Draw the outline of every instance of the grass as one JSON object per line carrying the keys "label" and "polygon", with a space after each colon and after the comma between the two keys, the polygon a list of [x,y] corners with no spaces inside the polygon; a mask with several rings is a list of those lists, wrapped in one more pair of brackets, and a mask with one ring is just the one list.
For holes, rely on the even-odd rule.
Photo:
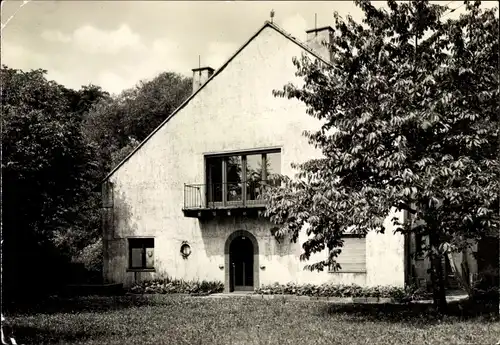
{"label": "grass", "polygon": [[91,297],[52,301],[38,306],[36,310],[28,310],[8,315],[19,344],[172,344],[280,344],[332,344],[343,345],[388,343],[392,345],[405,344],[495,344],[500,338],[500,323],[487,317],[467,317],[463,314],[444,318],[433,317],[428,312],[429,306],[381,305],[330,305],[326,303],[238,298],[222,299],[184,297],[172,295],[150,295],[146,296]]}

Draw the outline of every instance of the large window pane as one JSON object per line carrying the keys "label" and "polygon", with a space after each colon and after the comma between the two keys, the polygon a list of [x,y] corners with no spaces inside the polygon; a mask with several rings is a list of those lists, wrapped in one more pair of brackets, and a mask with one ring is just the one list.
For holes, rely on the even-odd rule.
{"label": "large window pane", "polygon": [[232,156],[227,158],[227,201],[242,201],[242,184],[243,180],[242,169],[242,156]]}
{"label": "large window pane", "polygon": [[222,202],[223,180],[223,157],[215,157],[213,158],[208,158],[207,161],[207,196],[209,202]]}
{"label": "large window pane", "polygon": [[131,268],[142,268],[143,266],[142,258],[143,248],[131,248]]}
{"label": "large window pane", "polygon": [[251,201],[261,199],[262,193],[262,154],[257,154],[253,155],[249,155],[246,157],[247,165],[247,175],[246,179],[247,183],[247,200]]}
{"label": "large window pane", "polygon": [[268,184],[274,184],[274,180],[277,174],[281,174],[281,155],[280,151],[275,153],[270,153],[266,154],[266,163],[265,165],[266,173],[265,175],[268,182]]}

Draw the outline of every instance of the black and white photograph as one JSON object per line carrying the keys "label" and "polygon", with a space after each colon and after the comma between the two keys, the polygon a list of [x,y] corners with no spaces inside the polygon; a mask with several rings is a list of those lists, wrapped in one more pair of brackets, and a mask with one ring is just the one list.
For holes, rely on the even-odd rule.
{"label": "black and white photograph", "polygon": [[1,345],[128,345],[358,345],[500,345],[500,48],[499,1],[360,0],[346,1],[144,1],[2,0],[1,5],[1,341]]}

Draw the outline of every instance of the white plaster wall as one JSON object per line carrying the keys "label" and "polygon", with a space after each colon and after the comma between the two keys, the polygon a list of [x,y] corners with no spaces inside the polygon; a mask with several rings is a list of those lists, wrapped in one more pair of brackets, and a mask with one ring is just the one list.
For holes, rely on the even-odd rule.
{"label": "white plaster wall", "polygon": [[[182,210],[184,200],[183,184],[204,183],[204,153],[272,147],[281,147],[282,173],[293,175],[290,163],[303,161],[320,155],[301,134],[304,130],[318,128],[319,123],[305,113],[305,106],[298,101],[272,97],[272,89],[279,89],[289,81],[301,82],[295,76],[296,69],[292,63],[292,57],[301,55],[304,50],[271,28],[265,28],[224,70],[204,87],[192,100],[152,137],[111,176],[110,180],[114,185],[114,241],[110,242],[109,280],[130,283],[135,280],[168,275],[185,279],[215,279],[223,281],[225,271],[218,267],[224,264],[224,243],[231,229],[227,226],[222,230],[209,226],[203,227],[197,219],[184,217]],[[261,247],[260,264],[267,267],[261,273],[260,283],[296,281],[305,282],[335,281],[368,284],[400,283],[404,277],[401,271],[403,244],[397,236],[370,237],[367,253],[368,275],[315,273],[302,271],[303,263],[299,262],[300,245],[276,244],[265,227],[253,229]],[[156,273],[138,274],[126,271],[127,263],[126,240],[127,236],[155,236],[155,263]],[[182,258],[179,252],[182,241],[188,241],[193,253],[187,260]],[[235,231],[245,224],[234,224]],[[270,255],[279,249],[282,255]]]}
{"label": "white plaster wall", "polygon": [[[394,233],[391,220],[393,216],[403,217],[402,212],[397,212],[394,208],[384,223],[386,230],[383,235],[374,231],[367,234],[366,239],[366,273],[354,273],[338,271],[330,273],[326,271],[320,273],[307,271],[302,269],[308,262],[300,262],[300,271],[298,274],[298,280],[304,282],[310,282],[319,284],[326,281],[334,283],[345,284],[350,284],[352,283],[364,286],[391,285],[394,286],[404,286],[405,269],[404,266],[404,237],[398,233]],[[310,261],[315,261],[324,260],[328,254],[326,250],[324,252],[318,253],[311,256]],[[304,231],[300,235],[299,243],[303,243],[307,237]]]}
{"label": "white plaster wall", "polygon": [[367,238],[367,258],[366,262],[367,268],[367,285],[373,286],[376,285],[383,285],[404,286],[405,281],[404,246],[404,236],[399,233],[394,233],[394,228],[392,224],[392,217],[398,217],[401,221],[403,218],[403,212],[397,212],[396,209],[392,209],[391,212],[384,222],[385,230],[385,234],[378,234],[374,232],[368,233]]}

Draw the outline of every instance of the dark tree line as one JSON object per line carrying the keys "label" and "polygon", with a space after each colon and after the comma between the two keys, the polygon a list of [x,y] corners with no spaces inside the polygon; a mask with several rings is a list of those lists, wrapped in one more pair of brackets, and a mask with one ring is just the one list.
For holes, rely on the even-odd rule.
{"label": "dark tree line", "polygon": [[[99,201],[100,197],[97,187],[102,179],[117,160],[127,154],[174,110],[191,92],[191,81],[174,73],[163,73],[151,81],[142,82],[134,88],[113,97],[96,85],[83,86],[80,90],[70,89],[47,79],[45,70],[22,71],[1,66],[1,91],[2,113],[1,123],[2,147],[2,284],[4,300],[14,300],[22,295],[23,299],[54,292],[56,288],[71,281],[84,281],[88,279],[98,279],[101,261]],[[75,262],[80,262],[87,270],[75,271]],[[94,270],[95,277],[83,275]]]}

